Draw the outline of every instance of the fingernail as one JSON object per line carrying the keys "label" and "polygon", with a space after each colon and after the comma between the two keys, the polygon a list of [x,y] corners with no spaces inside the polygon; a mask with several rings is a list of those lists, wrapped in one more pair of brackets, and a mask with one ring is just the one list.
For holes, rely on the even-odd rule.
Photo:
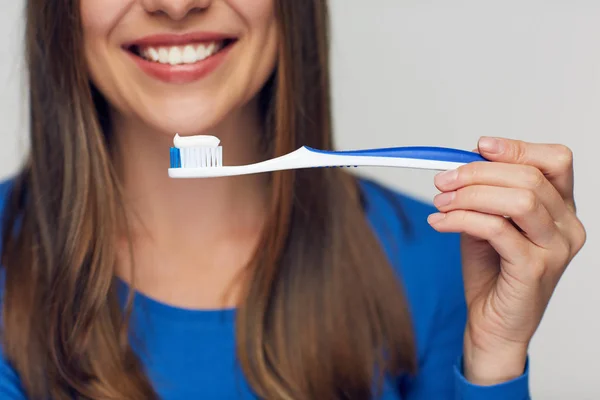
{"label": "fingernail", "polygon": [[433,201],[435,206],[438,208],[440,208],[450,204],[453,200],[455,198],[456,192],[445,192],[447,193],[442,193],[435,196]]}
{"label": "fingernail", "polygon": [[433,225],[439,222],[445,218],[445,214],[443,213],[435,213],[430,215],[429,215],[427,220],[429,224]]}
{"label": "fingernail", "polygon": [[482,137],[479,142],[479,149],[480,149],[488,153],[493,154],[500,153],[502,149],[502,145],[501,141],[495,138],[489,137]]}
{"label": "fingernail", "polygon": [[444,186],[449,184],[456,180],[456,179],[458,175],[458,171],[456,170],[450,170],[439,173],[435,176],[434,180],[436,185],[439,186]]}

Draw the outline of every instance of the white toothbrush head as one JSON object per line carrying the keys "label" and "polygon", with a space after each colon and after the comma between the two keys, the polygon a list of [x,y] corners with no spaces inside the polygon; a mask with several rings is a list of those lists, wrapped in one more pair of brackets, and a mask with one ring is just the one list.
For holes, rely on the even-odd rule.
{"label": "white toothbrush head", "polygon": [[174,138],[174,147],[171,148],[170,157],[171,168],[194,168],[221,167],[223,164],[222,146],[219,146],[220,140],[214,136],[202,135],[183,137],[176,134]]}

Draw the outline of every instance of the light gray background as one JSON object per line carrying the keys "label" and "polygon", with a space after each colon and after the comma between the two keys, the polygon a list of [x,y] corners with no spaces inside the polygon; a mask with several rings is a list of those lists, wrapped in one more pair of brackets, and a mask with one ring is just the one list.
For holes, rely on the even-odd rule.
{"label": "light gray background", "polygon": [[[405,145],[437,145],[473,149],[480,135],[506,136],[536,142],[559,142],[569,145],[575,151],[577,196],[580,215],[588,230],[588,243],[562,279],[531,348],[531,384],[533,399],[590,400],[600,398],[600,260],[594,254],[599,246],[600,214],[597,207],[600,190],[599,179],[600,137],[600,2],[592,0],[511,0],[507,1],[457,0],[331,0],[333,25],[333,59],[334,109],[338,148],[351,148]],[[0,64],[0,177],[8,176],[15,171],[26,148],[27,114],[22,78],[22,1],[0,2],[0,41],[3,51]],[[435,193],[432,172],[384,169],[365,169],[360,172],[429,201]]]}

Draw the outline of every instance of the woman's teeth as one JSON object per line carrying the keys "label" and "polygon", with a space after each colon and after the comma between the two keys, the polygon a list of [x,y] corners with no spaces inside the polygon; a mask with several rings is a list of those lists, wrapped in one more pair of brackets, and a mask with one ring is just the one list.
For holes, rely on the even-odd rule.
{"label": "woman's teeth", "polygon": [[186,64],[191,64],[205,59],[215,54],[224,47],[224,42],[212,42],[208,43],[180,46],[156,47],[147,47],[141,48],[139,52],[141,56],[147,60],[157,62],[163,64],[177,65]]}

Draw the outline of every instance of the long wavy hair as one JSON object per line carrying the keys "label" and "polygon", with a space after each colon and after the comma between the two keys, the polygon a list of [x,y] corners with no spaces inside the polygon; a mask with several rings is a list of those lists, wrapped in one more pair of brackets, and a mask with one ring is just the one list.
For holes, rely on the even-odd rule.
{"label": "long wavy hair", "polygon": [[[110,140],[111,130],[106,99],[92,86],[84,58],[79,3],[71,0],[28,0],[26,7],[26,54],[28,69],[31,151],[13,186],[5,214],[2,263],[6,274],[3,304],[2,337],[5,355],[18,373],[29,399],[68,399],[72,398],[149,400],[157,397],[128,341],[127,311],[118,302],[114,278],[116,258],[115,239],[125,214],[118,178],[111,163]],[[339,169],[313,169],[273,173],[270,218],[249,268],[237,314],[237,356],[251,386],[262,399],[370,399],[374,385],[383,375],[413,372],[416,368],[412,329],[406,301],[397,278],[366,219],[356,178]],[[328,16],[326,0],[274,0],[281,37],[277,67],[260,94],[269,156],[281,155],[304,145],[332,149],[329,80]]]}

